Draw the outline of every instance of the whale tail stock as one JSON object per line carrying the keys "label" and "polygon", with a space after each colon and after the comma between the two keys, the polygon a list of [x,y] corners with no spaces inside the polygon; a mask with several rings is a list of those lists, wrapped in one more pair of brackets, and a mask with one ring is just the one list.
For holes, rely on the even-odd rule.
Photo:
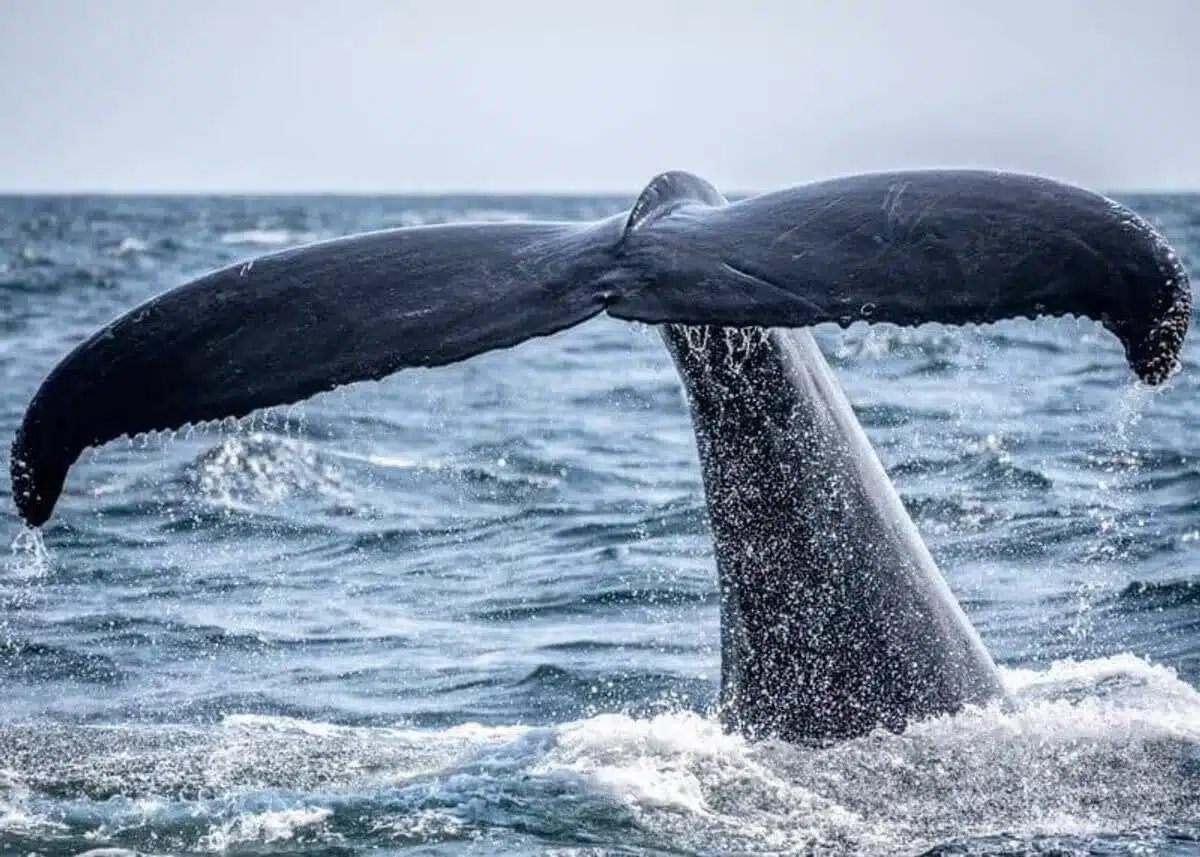
{"label": "whale tail stock", "polygon": [[987,322],[1013,316],[1074,314],[1098,320],[1119,338],[1134,372],[1149,383],[1162,383],[1176,368],[1189,317],[1190,294],[1185,270],[1167,243],[1135,214],[1102,196],[1042,178],[999,172],[939,170],[862,175],[805,185],[727,204],[709,183],[683,172],[665,173],[649,184],[628,214],[590,223],[450,224],[373,232],[292,248],[210,273],[141,304],[80,344],[53,369],[34,396],[12,445],[13,498],[25,522],[38,527],[50,518],[70,468],[83,450],[120,437],[233,416],[300,400],[340,385],[383,377],[403,368],[446,364],[568,328],[601,313],[654,324],[791,327],[864,320],[902,324]]}

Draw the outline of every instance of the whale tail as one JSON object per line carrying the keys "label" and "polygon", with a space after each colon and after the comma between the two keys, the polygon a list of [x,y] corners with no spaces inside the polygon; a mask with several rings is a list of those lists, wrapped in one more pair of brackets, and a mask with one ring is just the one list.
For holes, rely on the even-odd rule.
{"label": "whale tail", "polygon": [[898,324],[988,322],[1012,316],[1075,314],[1098,320],[1118,337],[1135,372],[1148,383],[1161,383],[1175,370],[1188,321],[1190,294],[1184,269],[1166,242],[1134,213],[1101,196],[1042,178],[982,171],[925,171],[857,176],[793,188],[728,204],[710,184],[686,173],[667,173],[651,182],[627,214],[592,223],[449,224],[366,233],[290,249],[218,270],[166,292],[118,318],[74,349],[54,368],[34,396],[12,446],[13,499],[26,523],[38,527],[50,518],[70,468],[82,451],[119,437],[228,417],[297,401],[344,384],[383,377],[403,368],[446,364],[565,329],[604,312],[619,318],[658,324],[787,327],[865,320]]}

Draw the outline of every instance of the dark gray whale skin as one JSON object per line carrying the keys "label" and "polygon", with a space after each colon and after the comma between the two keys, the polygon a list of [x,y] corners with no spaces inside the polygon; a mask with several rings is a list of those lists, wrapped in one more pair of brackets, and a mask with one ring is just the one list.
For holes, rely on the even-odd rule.
{"label": "dark gray whale skin", "polygon": [[721,714],[726,725],[751,736],[813,742],[850,737],[995,698],[1002,693],[994,665],[929,555],[815,341],[805,328],[822,322],[981,323],[1016,316],[1076,314],[1098,320],[1120,340],[1132,369],[1145,383],[1160,384],[1176,371],[1190,313],[1190,291],[1183,265],[1162,237],[1129,210],[1097,194],[1040,177],[988,171],[936,170],[850,176],[727,203],[709,183],[684,172],[663,173],[651,182],[626,214],[593,223],[454,224],[366,233],[286,250],[212,272],[134,308],[83,342],[54,367],[34,396],[12,445],[13,501],[29,526],[47,523],[78,454],[119,437],[245,414],[409,367],[442,365],[563,330],[600,313],[660,325],[690,400],[719,572],[722,625]]}
{"label": "dark gray whale skin", "polygon": [[995,665],[937,568],[811,333],[775,329],[744,332],[668,325],[662,331],[687,391],[698,447],[719,576],[722,659],[720,709],[725,724],[748,735],[809,743],[851,737],[881,726],[900,731],[910,721],[1003,697]]}

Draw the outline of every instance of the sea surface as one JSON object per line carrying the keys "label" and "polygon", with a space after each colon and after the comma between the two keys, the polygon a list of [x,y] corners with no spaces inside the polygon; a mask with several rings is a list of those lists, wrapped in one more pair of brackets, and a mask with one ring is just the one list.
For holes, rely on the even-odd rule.
{"label": "sea surface", "polygon": [[[726,736],[709,713],[718,683],[718,614],[714,565],[693,438],[677,378],[654,329],[603,319],[447,369],[408,371],[243,421],[115,443],[84,455],[43,538],[24,531],[5,491],[0,529],[11,550],[0,566],[0,855],[347,855],[1004,854],[1200,855],[1200,337],[1189,340],[1183,372],[1159,392],[1137,387],[1113,337],[1089,320],[1012,321],[981,328],[818,328],[819,338],[946,577],[999,662],[1017,705],[974,710],[818,750]],[[227,198],[0,198],[0,439],[7,445],[35,388],[57,360],[86,334],[143,299],[213,267],[308,240],[377,227],[468,219],[594,218],[623,209],[632,199],[551,197]],[[1200,196],[1136,196],[1124,200],[1166,232],[1195,274],[1200,273]]]}

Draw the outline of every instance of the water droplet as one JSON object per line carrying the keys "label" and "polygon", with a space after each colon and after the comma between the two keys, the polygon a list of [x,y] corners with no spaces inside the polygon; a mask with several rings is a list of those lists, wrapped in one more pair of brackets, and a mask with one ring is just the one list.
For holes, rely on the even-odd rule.
{"label": "water droplet", "polygon": [[863,304],[860,310],[861,315],[865,318],[869,318],[873,315],[877,308],[875,303],[868,302]]}

